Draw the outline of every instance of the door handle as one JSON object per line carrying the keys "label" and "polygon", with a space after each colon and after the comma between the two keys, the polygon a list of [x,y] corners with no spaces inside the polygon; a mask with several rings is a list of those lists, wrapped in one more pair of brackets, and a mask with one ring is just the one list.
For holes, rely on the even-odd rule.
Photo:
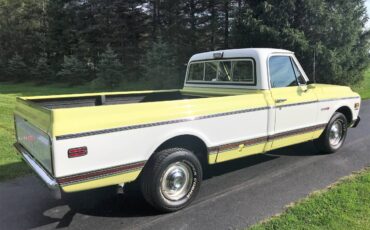
{"label": "door handle", "polygon": [[277,99],[276,98],[275,103],[282,103],[287,101],[287,99]]}

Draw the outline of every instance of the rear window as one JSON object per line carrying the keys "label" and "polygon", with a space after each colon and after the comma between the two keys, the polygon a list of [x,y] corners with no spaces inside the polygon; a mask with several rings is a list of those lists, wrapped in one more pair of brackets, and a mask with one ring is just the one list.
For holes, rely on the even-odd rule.
{"label": "rear window", "polygon": [[255,85],[256,83],[254,64],[254,61],[251,59],[245,59],[241,60],[220,60],[197,62],[191,63],[188,71],[187,82],[192,83],[215,83],[238,84]]}

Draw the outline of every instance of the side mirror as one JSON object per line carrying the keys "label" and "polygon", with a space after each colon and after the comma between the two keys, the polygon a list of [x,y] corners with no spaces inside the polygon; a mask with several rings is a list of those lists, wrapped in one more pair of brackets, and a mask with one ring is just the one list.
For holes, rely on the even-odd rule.
{"label": "side mirror", "polygon": [[306,85],[300,85],[299,88],[302,92],[307,92],[308,90],[308,86]]}

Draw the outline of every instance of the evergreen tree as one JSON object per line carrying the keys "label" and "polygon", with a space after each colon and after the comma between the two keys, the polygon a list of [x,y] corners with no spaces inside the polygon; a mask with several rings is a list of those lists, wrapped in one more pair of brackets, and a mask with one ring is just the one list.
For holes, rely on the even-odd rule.
{"label": "evergreen tree", "polygon": [[47,59],[44,57],[40,57],[34,70],[33,69],[33,73],[34,79],[40,83],[44,83],[49,82],[54,79],[54,74],[52,70],[52,69],[47,62]]}
{"label": "evergreen tree", "polygon": [[0,81],[5,81],[7,80],[7,76],[6,69],[7,68],[4,62],[0,59]]}
{"label": "evergreen tree", "polygon": [[125,73],[124,68],[120,61],[119,62],[118,56],[109,45],[108,45],[105,51],[100,57],[99,64],[98,62],[96,76],[105,87],[113,88],[118,87],[120,82],[124,79]]}
{"label": "evergreen tree", "polygon": [[176,56],[172,49],[170,45],[164,42],[159,37],[158,41],[154,42],[151,47],[147,52],[144,58],[143,65],[145,79],[149,82],[152,87],[161,89],[164,88],[178,88],[180,84],[181,80],[180,79],[178,66],[176,65],[175,56]]}
{"label": "evergreen tree", "polygon": [[22,60],[26,65],[30,66],[37,62],[38,56],[45,48],[44,39],[45,24],[43,22],[43,8],[46,0],[0,0],[0,59],[7,60],[7,62],[17,53],[22,56],[23,60]]}
{"label": "evergreen tree", "polygon": [[346,1],[325,1],[321,0],[303,1],[288,1],[268,0],[261,2],[254,3],[244,5],[242,17],[235,21],[232,30],[233,30],[234,46],[239,47],[268,47],[288,49],[294,51],[302,63],[308,75],[312,76],[314,49],[316,53],[316,59],[317,81],[325,83],[352,84],[362,80],[363,72],[368,66],[369,62],[369,33],[364,31],[364,27],[367,20],[365,4],[362,0]]}
{"label": "evergreen tree", "polygon": [[[6,66],[17,52],[22,58],[21,62],[27,66],[38,66],[42,69],[48,66],[57,73],[64,61],[64,56],[75,54],[74,65],[87,67],[78,60],[88,60],[94,68],[102,58],[100,54],[105,53],[107,44],[116,52],[116,59],[125,63],[125,81],[138,81],[144,74],[149,75],[143,62],[152,62],[148,56],[158,58],[162,53],[150,53],[157,45],[171,47],[172,59],[183,75],[186,68],[182,68],[193,53],[229,48],[262,47],[284,48],[294,51],[303,65],[308,75],[312,75],[314,49],[316,53],[317,80],[321,82],[345,84],[351,84],[360,81],[364,70],[369,65],[369,41],[370,33],[364,29],[367,18],[364,0],[343,1],[323,0],[313,0],[309,1],[297,0],[282,1],[278,0],[184,0],[180,1],[160,0],[111,0],[107,1],[95,0],[0,0],[0,58]],[[92,79],[78,70],[79,76],[70,76],[62,79],[73,84],[80,84]],[[0,72],[3,80],[14,80],[15,75],[4,74]],[[17,80],[31,80],[25,73]],[[45,53],[46,60],[39,60],[39,53]],[[63,69],[60,74],[67,76]],[[19,71],[13,68],[10,72]],[[162,41],[156,42],[160,36]]]}
{"label": "evergreen tree", "polygon": [[70,56],[65,56],[64,58],[64,62],[61,69],[57,74],[61,81],[69,83],[72,85],[77,85],[85,83],[89,78],[89,71],[87,65],[87,64],[82,63],[76,56],[72,55]]}
{"label": "evergreen tree", "polygon": [[27,66],[24,62],[22,57],[16,53],[9,61],[7,71],[7,75],[9,78],[9,80],[21,82],[22,81],[31,80],[27,77],[29,77],[28,67]]}

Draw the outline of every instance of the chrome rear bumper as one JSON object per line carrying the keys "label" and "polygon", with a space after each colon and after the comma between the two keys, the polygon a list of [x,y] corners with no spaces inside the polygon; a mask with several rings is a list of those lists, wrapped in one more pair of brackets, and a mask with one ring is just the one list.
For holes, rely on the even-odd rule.
{"label": "chrome rear bumper", "polygon": [[26,149],[22,147],[19,143],[15,143],[14,146],[18,151],[22,157],[25,162],[29,165],[36,174],[47,186],[52,192],[53,197],[57,198],[57,199],[61,198],[61,191],[59,186],[56,180],[30,155]]}

